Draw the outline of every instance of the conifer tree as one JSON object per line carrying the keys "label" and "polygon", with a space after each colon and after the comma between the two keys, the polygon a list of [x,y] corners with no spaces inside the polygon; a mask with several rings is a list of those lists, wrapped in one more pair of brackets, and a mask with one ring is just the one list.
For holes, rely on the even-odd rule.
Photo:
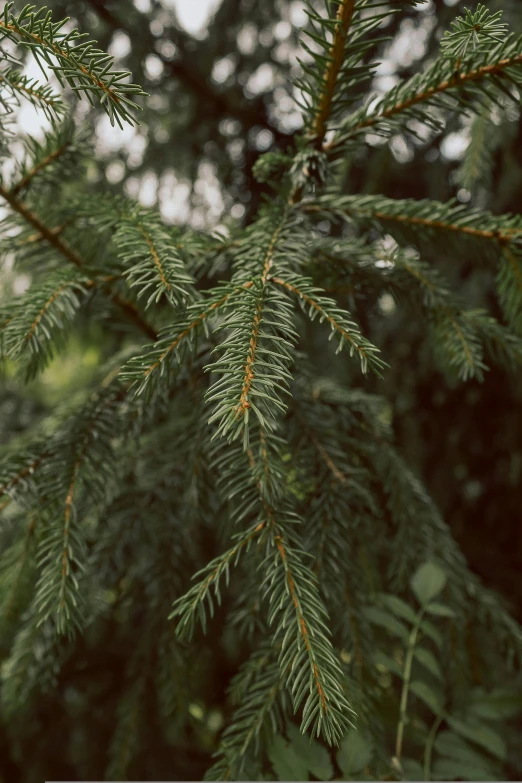
{"label": "conifer tree", "polygon": [[[69,103],[48,84],[26,79],[17,61],[25,48],[68,91],[103,107],[113,124],[135,123],[143,91],[90,39],[41,7],[6,4],[0,17],[0,147],[5,158],[21,141],[23,154],[0,181],[3,216],[0,238],[5,277],[0,312],[3,375],[29,383],[62,355],[72,332],[100,323],[105,337],[101,362],[83,388],[25,431],[3,442],[0,466],[0,619],[2,744],[27,783],[59,770],[78,779],[179,779],[202,747],[207,780],[316,779],[506,779],[514,719],[522,703],[513,687],[522,658],[522,631],[498,599],[473,573],[418,477],[395,448],[386,400],[367,392],[365,378],[389,372],[386,356],[366,337],[356,317],[329,294],[346,281],[366,297],[386,293],[418,315],[435,362],[453,382],[480,379],[500,362],[516,370],[522,359],[522,220],[519,215],[497,215],[458,204],[340,193],[342,166],[374,134],[439,132],[453,112],[470,112],[483,124],[493,109],[519,100],[522,87],[522,41],[482,4],[458,17],[441,41],[440,54],[423,71],[377,98],[367,91],[375,66],[367,60],[382,21],[416,0],[330,0],[308,4],[298,91],[305,125],[291,149],[260,156],[253,172],[271,191],[252,223],[227,237],[173,229],[158,214],[123,196],[93,194],[85,170],[94,153],[87,129],[76,126]],[[458,261],[467,256],[495,276],[502,321],[462,300],[423,253],[433,246]],[[223,726],[216,727],[204,687],[215,658],[226,654],[233,661]],[[52,121],[43,142],[14,135],[9,119],[27,99]],[[487,176],[490,138],[471,146],[460,175],[467,182]],[[311,340],[334,346],[330,374],[319,376],[309,350]],[[31,281],[23,295],[10,295],[10,268]],[[124,650],[125,670],[103,668],[114,652]],[[340,383],[336,363],[348,368],[351,384]],[[153,760],[160,747],[168,769]]]}

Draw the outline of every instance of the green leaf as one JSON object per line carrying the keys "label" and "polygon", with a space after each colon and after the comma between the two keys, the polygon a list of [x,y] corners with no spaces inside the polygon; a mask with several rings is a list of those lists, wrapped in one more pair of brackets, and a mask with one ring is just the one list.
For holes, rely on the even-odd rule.
{"label": "green leaf", "polygon": [[395,674],[402,678],[403,674],[403,671],[399,663],[389,656],[379,650],[374,653],[373,657],[374,663],[378,666],[384,667],[386,670]]}
{"label": "green leaf", "polygon": [[295,748],[280,735],[274,738],[268,750],[268,756],[275,772],[279,781],[308,781],[309,777],[307,765]]}
{"label": "green leaf", "polygon": [[421,647],[417,647],[414,652],[414,657],[431,673],[440,680],[444,679],[443,673],[439,664],[433,653]]}
{"label": "green leaf", "polygon": [[409,632],[406,626],[391,614],[379,608],[371,606],[365,608],[364,612],[367,618],[370,622],[383,628],[395,635],[406,641],[409,635]]}
{"label": "green leaf", "polygon": [[422,765],[418,761],[407,758],[403,758],[401,764],[406,780],[411,781],[419,781],[424,779],[424,771]]}
{"label": "green leaf", "polygon": [[443,644],[443,638],[441,633],[431,622],[427,620],[423,620],[420,626],[420,630],[436,644],[439,649],[441,649]]}
{"label": "green leaf", "polygon": [[350,730],[341,743],[340,749],[337,754],[337,762],[345,779],[348,780],[354,774],[359,772],[371,763],[373,755],[373,750],[370,742],[360,731]]}
{"label": "green leaf", "polygon": [[436,693],[433,689],[421,681],[413,681],[410,686],[410,691],[419,698],[437,715],[441,713],[444,705],[443,698]]}
{"label": "green leaf", "polygon": [[415,612],[403,599],[391,594],[382,593],[380,596],[381,599],[392,612],[398,617],[412,624],[416,621],[417,617]]}
{"label": "green leaf", "polygon": [[511,689],[499,687],[488,693],[484,689],[480,688],[475,689],[472,695],[472,701],[469,709],[477,716],[488,719],[499,720],[512,717],[522,712],[522,692],[518,692]]}
{"label": "green leaf", "polygon": [[462,763],[454,759],[440,759],[435,763],[432,774],[432,780],[448,781],[459,780],[490,781],[497,778],[492,778],[489,770],[484,766],[472,766],[467,763]]}
{"label": "green leaf", "polygon": [[465,719],[455,718],[448,715],[447,720],[448,725],[457,733],[484,748],[499,760],[504,761],[506,757],[506,745],[503,739],[493,729],[469,715]]}
{"label": "green leaf", "polygon": [[454,611],[450,608],[440,603],[432,602],[425,607],[425,611],[431,614],[440,616],[449,617],[455,617],[456,615]]}
{"label": "green leaf", "polygon": [[442,756],[446,756],[471,766],[482,767],[486,768],[491,766],[481,753],[475,750],[463,739],[452,731],[443,731],[438,736],[435,742],[435,748]]}
{"label": "green leaf", "polygon": [[411,585],[414,593],[421,605],[425,607],[443,590],[447,580],[444,572],[439,566],[432,562],[427,562],[420,567],[416,572],[411,581]]}
{"label": "green leaf", "polygon": [[316,778],[320,780],[329,780],[333,777],[334,771],[333,765],[327,748],[315,741],[310,741],[309,735],[303,735],[295,725],[291,724],[288,728],[288,735],[291,742],[292,750],[296,752],[307,767],[308,771]]}

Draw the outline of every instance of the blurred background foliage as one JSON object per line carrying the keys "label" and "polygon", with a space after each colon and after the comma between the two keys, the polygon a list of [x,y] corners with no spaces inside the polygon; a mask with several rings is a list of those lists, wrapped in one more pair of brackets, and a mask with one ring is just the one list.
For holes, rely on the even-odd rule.
{"label": "blurred background foliage", "polygon": [[[90,162],[87,174],[94,193],[99,186],[125,192],[148,206],[158,205],[164,220],[175,225],[226,231],[251,222],[264,188],[254,180],[251,168],[261,152],[286,149],[300,122],[288,77],[297,75],[297,30],[305,20],[300,0],[184,0],[46,0],[56,19],[70,15],[73,24],[99,41],[150,95],[144,101],[140,127],[114,131],[102,111],[80,104],[75,111],[96,133],[97,162]],[[367,380],[368,391],[386,392],[398,447],[423,480],[477,575],[504,596],[514,616],[522,622],[522,524],[522,386],[519,378],[499,369],[479,381],[456,384],[437,369],[422,333],[420,311],[418,321],[386,295],[363,300],[358,295],[356,280],[336,291],[340,303],[352,311],[391,367],[382,380]],[[345,163],[342,188],[345,193],[381,193],[389,197],[446,200],[455,196],[463,203],[501,213],[521,211],[522,125],[518,109],[509,114],[482,118],[483,127],[470,129],[470,119],[457,115],[442,135],[427,135],[421,140],[398,135],[383,143],[377,138]],[[36,381],[23,389],[9,376],[0,395],[0,432],[5,439],[23,431],[62,398],[80,388],[107,348],[105,334],[86,319],[84,333],[69,344],[67,352]],[[433,0],[392,19],[384,32],[391,39],[371,53],[382,60],[373,87],[378,90],[389,89],[398,77],[412,76],[437,49],[442,34],[456,14],[477,3]],[[193,757],[192,743],[179,750],[179,768],[187,778],[199,777],[207,765],[223,720],[224,685],[234,670],[230,655],[209,650],[209,668],[196,676],[208,681],[208,702],[191,704],[192,729],[201,752]],[[458,266],[436,251],[431,258],[468,302],[500,316],[491,278],[472,257],[462,257]],[[490,139],[491,165],[470,188],[462,161],[467,146],[479,130]],[[111,677],[117,694],[127,651],[115,642],[103,663],[90,660],[84,674],[105,689],[104,678]],[[517,0],[489,0],[490,11],[502,9],[513,32],[522,32],[522,17]],[[67,759],[60,756],[60,722],[56,721],[56,776],[68,774]],[[1,773],[9,783],[23,780],[6,756]],[[317,348],[317,368],[329,372],[333,356]],[[27,132],[36,121],[30,106],[20,114],[20,123]],[[54,721],[53,699],[42,702],[41,721]],[[158,745],[157,777],[172,774]],[[147,739],[152,757],[159,739],[150,725]],[[67,680],[67,661],[59,677]]]}

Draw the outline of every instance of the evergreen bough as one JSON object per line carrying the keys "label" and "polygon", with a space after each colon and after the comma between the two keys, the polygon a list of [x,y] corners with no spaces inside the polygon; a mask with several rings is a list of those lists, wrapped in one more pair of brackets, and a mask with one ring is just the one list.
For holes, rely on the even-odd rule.
{"label": "evergreen bough", "polygon": [[[417,133],[422,126],[438,133],[450,112],[475,112],[480,124],[491,109],[519,99],[522,82],[522,42],[481,4],[457,19],[442,40],[440,55],[423,71],[376,100],[364,92],[374,70],[368,60],[381,20],[413,1],[344,0],[308,5],[299,91],[305,125],[293,151],[265,154],[255,166],[256,177],[273,188],[253,224],[225,239],[171,229],[154,213],[123,197],[93,195],[80,173],[92,154],[88,132],[75,126],[64,102],[48,85],[29,80],[17,69],[16,48],[27,50],[79,95],[101,103],[113,123],[133,122],[141,90],[80,32],[64,30],[47,9],[27,6],[17,15],[9,2],[0,16],[0,41],[12,48],[0,51],[1,150],[6,155],[13,140],[8,119],[26,99],[53,121],[43,143],[23,138],[25,154],[0,186],[5,211],[0,238],[3,258],[31,280],[23,296],[3,296],[0,315],[5,370],[31,380],[61,351],[79,318],[100,322],[107,337],[105,360],[86,387],[33,429],[3,444],[0,471],[0,615],[2,667],[1,715],[17,754],[33,730],[39,695],[57,689],[65,664],[86,649],[104,655],[108,627],[131,647],[106,751],[106,779],[147,772],[147,723],[157,725],[173,747],[171,774],[176,775],[176,745],[185,741],[207,655],[201,629],[212,639],[212,649],[229,644],[244,660],[230,684],[230,711],[207,779],[261,779],[289,775],[367,779],[502,779],[507,750],[500,725],[522,705],[504,686],[522,660],[522,631],[467,567],[457,545],[419,481],[394,448],[385,400],[369,395],[356,377],[350,387],[316,373],[307,354],[307,318],[322,325],[314,339],[334,340],[340,361],[386,377],[386,357],[365,337],[356,319],[326,293],[348,283],[363,293],[388,293],[406,307],[420,308],[435,359],[451,376],[480,379],[495,360],[516,368],[522,360],[522,222],[519,215],[491,215],[462,205],[338,193],[339,164],[372,134]],[[504,323],[462,301],[422,252],[429,245],[456,259],[469,255],[495,273]],[[464,181],[483,178],[491,153],[488,139],[471,145]],[[472,686],[477,660],[492,673],[485,688]]]}

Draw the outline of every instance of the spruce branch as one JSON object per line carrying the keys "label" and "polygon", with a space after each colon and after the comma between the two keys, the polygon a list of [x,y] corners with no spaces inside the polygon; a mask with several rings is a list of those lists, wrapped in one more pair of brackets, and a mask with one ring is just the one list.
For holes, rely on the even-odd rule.
{"label": "spruce branch", "polygon": [[30,606],[24,623],[17,632],[9,656],[4,662],[2,674],[2,704],[3,714],[11,719],[34,698],[35,691],[44,692],[57,686],[56,675],[63,656],[63,650],[60,646],[51,623],[38,626],[36,616]]}
{"label": "spruce branch", "polygon": [[501,43],[508,33],[507,25],[501,22],[502,10],[492,14],[481,2],[474,10],[464,9],[464,14],[452,21],[450,30],[445,32],[441,42],[441,48],[444,54],[459,63],[464,59],[469,50],[476,52],[480,49],[489,50],[492,42]]}
{"label": "spruce branch", "polygon": [[[385,136],[402,129],[411,129],[410,120],[417,120],[436,130],[441,130],[441,122],[430,109],[437,108],[446,110],[458,107],[468,108],[481,107],[485,100],[508,96],[515,99],[511,89],[513,85],[519,88],[522,83],[522,38],[504,34],[504,25],[498,25],[499,13],[492,16],[480,4],[474,12],[467,11],[465,16],[454,23],[454,32],[446,35],[442,43],[442,53],[425,71],[417,74],[406,82],[400,82],[378,101],[369,103],[344,120],[338,132],[331,142],[324,146],[325,151],[341,151],[350,147],[358,138],[369,130]],[[474,39],[479,43],[472,45]]]}
{"label": "spruce branch", "polygon": [[214,613],[214,605],[212,597],[212,590],[219,606],[221,602],[220,581],[223,576],[228,587],[230,568],[236,566],[243,551],[247,552],[255,539],[261,535],[266,525],[266,521],[259,521],[250,529],[235,536],[236,543],[224,553],[213,560],[203,569],[195,574],[193,578],[204,576],[202,580],[174,603],[169,619],[179,617],[177,625],[177,633],[182,637],[192,638],[195,621],[197,616],[205,633],[207,623],[206,604],[208,604],[208,611],[211,618]]}
{"label": "spruce branch", "polygon": [[39,551],[39,567],[42,569],[40,579],[37,585],[34,606],[35,612],[40,616],[39,624],[44,623],[54,612],[57,634],[73,634],[82,627],[82,602],[78,603],[79,583],[74,573],[76,569],[82,569],[82,561],[85,557],[85,545],[79,533],[70,527],[75,487],[81,462],[79,458],[73,468],[72,475],[65,500],[63,515],[63,527],[53,527],[45,536]]}
{"label": "spruce branch", "polygon": [[43,443],[37,443],[33,448],[24,453],[19,453],[15,456],[9,455],[9,459],[3,459],[0,463],[0,478],[1,482],[0,489],[0,511],[4,510],[14,497],[14,492],[29,489],[33,475],[40,466],[43,461],[52,456],[52,449],[45,447]]}
{"label": "spruce branch", "polygon": [[315,288],[311,280],[307,278],[292,278],[288,280],[283,280],[274,276],[271,281],[297,296],[308,309],[311,319],[318,317],[320,321],[325,321],[331,326],[331,337],[337,332],[341,337],[337,351],[341,350],[345,341],[350,347],[350,355],[356,353],[360,361],[362,371],[366,372],[370,366],[378,375],[381,368],[387,365],[377,356],[378,349],[362,336],[358,327],[348,314],[341,310],[334,300],[322,296],[322,289]]}
{"label": "spruce branch", "polygon": [[22,217],[41,236],[61,254],[65,259],[79,268],[83,268],[83,261],[76,251],[40,220],[36,214],[26,206],[26,204],[10,191],[0,184],[0,196],[8,203],[10,207]]}
{"label": "spruce branch", "polygon": [[[471,191],[480,186],[486,187],[490,184],[495,162],[495,154],[508,135],[503,127],[494,121],[495,113],[495,108],[492,103],[485,103],[482,109],[473,120],[470,127],[470,140],[455,176],[455,181],[463,187]],[[501,117],[505,119],[502,112]]]}
{"label": "spruce branch", "polygon": [[319,214],[326,217],[329,208],[339,216],[344,215],[364,220],[368,219],[377,223],[395,224],[407,231],[409,227],[415,226],[421,230],[417,233],[411,231],[407,234],[408,238],[422,236],[422,232],[429,237],[437,236],[438,232],[459,235],[471,238],[490,240],[502,246],[518,242],[522,237],[522,221],[518,215],[504,215],[498,216],[487,212],[470,209],[454,200],[443,203],[429,200],[396,200],[378,196],[338,196],[333,194],[322,197],[315,203],[304,201],[300,206],[304,213]]}
{"label": "spruce branch", "polygon": [[[248,445],[250,412],[254,414],[264,428],[274,429],[278,414],[285,409],[280,394],[287,391],[290,376],[288,367],[292,360],[292,349],[296,335],[292,324],[291,311],[285,298],[274,292],[268,283],[269,277],[278,264],[288,264],[290,255],[286,256],[285,249],[291,242],[294,219],[290,205],[286,204],[281,217],[279,211],[269,210],[246,239],[246,246],[238,249],[238,270],[233,280],[255,275],[252,286],[241,291],[219,328],[228,332],[223,342],[215,349],[223,354],[220,359],[207,367],[221,376],[210,388],[206,397],[207,401],[217,403],[209,423],[217,421],[218,425],[215,437],[225,436],[230,440],[242,437],[245,449]],[[262,253],[257,242],[264,239]]]}
{"label": "spruce branch", "polygon": [[248,281],[241,286],[222,286],[210,291],[208,297],[188,305],[184,311],[174,318],[174,323],[162,331],[154,345],[149,346],[148,352],[135,357],[126,364],[122,371],[122,379],[131,381],[136,395],[144,394],[148,397],[157,389],[160,382],[164,380],[168,382],[169,374],[181,361],[185,350],[195,346],[195,341],[200,328],[208,329],[208,321],[218,310],[243,289],[247,290],[253,285],[253,281]]}
{"label": "spruce branch", "polygon": [[[515,53],[493,64],[485,64],[466,73],[458,72],[441,81],[434,86],[419,91],[401,100],[397,100],[390,105],[384,98],[380,105],[380,111],[362,119],[344,133],[342,132],[329,144],[325,146],[326,151],[334,149],[362,130],[375,129],[379,126],[386,126],[386,121],[391,120],[397,115],[404,114],[409,119],[416,117],[416,113],[410,110],[419,104],[428,103],[433,97],[446,92],[450,92],[493,76],[502,76],[508,69],[522,64],[521,44],[517,43]],[[395,97],[400,91],[396,90]],[[409,91],[413,92],[412,85]],[[403,93],[407,93],[406,88]]]}
{"label": "spruce branch", "polygon": [[522,258],[521,249],[514,242],[512,246],[508,245],[504,246],[497,278],[497,283],[499,299],[507,320],[517,335],[522,335]]}
{"label": "spruce branch", "polygon": [[207,402],[218,402],[208,423],[218,421],[215,438],[225,435],[231,440],[242,436],[246,448],[248,443],[250,411],[267,428],[274,428],[277,414],[285,410],[280,394],[287,391],[290,375],[287,369],[292,357],[289,349],[296,338],[291,319],[292,314],[287,300],[258,280],[234,301],[234,307],[220,325],[220,329],[231,330],[225,340],[216,350],[223,351],[222,357],[207,368],[221,374],[221,379],[211,386],[206,396]]}
{"label": "spruce branch", "polygon": [[34,177],[44,169],[51,165],[61,157],[67,150],[68,145],[65,142],[50,153],[42,160],[33,166],[11,189],[11,193],[14,197],[21,191],[25,189]]}
{"label": "spruce branch", "polygon": [[498,296],[509,324],[516,334],[520,331],[520,314],[522,310],[522,278],[520,258],[522,245],[522,218],[515,214],[499,215],[467,208],[453,200],[443,203],[433,201],[395,200],[379,196],[337,196],[332,194],[319,198],[316,203],[302,202],[300,207],[304,212],[336,220],[347,220],[351,223],[385,227],[399,243],[412,244],[422,249],[441,245],[460,258],[463,253],[470,253],[500,265],[497,278]]}
{"label": "spruce branch", "polygon": [[[0,197],[4,198],[11,208],[25,220],[37,233],[41,237],[62,256],[68,261],[80,269],[86,267],[85,263],[78,253],[66,241],[60,237],[60,232],[50,228],[20,199],[10,190],[6,188],[0,183]],[[150,338],[157,339],[157,335],[155,329],[145,321],[134,305],[123,297],[116,291],[111,291],[110,296],[120,309]]]}
{"label": "spruce branch", "polygon": [[116,121],[121,128],[123,120],[134,124],[133,111],[140,108],[130,97],[145,95],[138,85],[124,82],[130,74],[123,71],[112,70],[113,58],[95,47],[95,42],[88,40],[86,34],[81,34],[75,29],[65,34],[62,29],[67,20],[53,23],[51,11],[44,7],[35,11],[35,5],[28,5],[17,15],[12,14],[13,2],[7,2],[0,17],[0,36],[8,38],[18,45],[31,51],[46,77],[46,71],[41,67],[40,57],[56,75],[62,87],[67,83],[75,91],[86,96],[90,103],[94,105],[93,96],[97,96],[101,105],[109,116],[112,125]]}
{"label": "spruce branch", "polygon": [[0,587],[2,595],[0,602],[0,626],[3,638],[7,638],[14,622],[19,620],[21,615],[29,600],[34,577],[35,566],[34,557],[38,532],[38,515],[30,515],[30,520],[25,531],[2,555],[0,559]]}
{"label": "spruce branch", "polygon": [[331,3],[325,3],[326,15],[320,15],[313,4],[307,1],[305,9],[310,23],[302,32],[312,42],[310,47],[303,39],[302,46],[310,58],[309,62],[298,60],[304,75],[294,81],[302,96],[296,100],[305,114],[306,139],[313,143],[316,150],[325,149],[324,138],[328,130],[338,125],[347,108],[358,99],[362,86],[373,77],[373,66],[367,62],[368,52],[383,39],[376,40],[372,35],[386,17],[399,11],[401,6],[415,4],[415,0],[397,0],[391,7],[380,0],[337,0]]}
{"label": "spruce branch", "polygon": [[[434,350],[442,365],[449,370],[456,369],[460,378],[464,381],[473,377],[482,380],[484,372],[487,368],[483,360],[483,346],[486,327],[481,324],[485,314],[479,310],[468,310],[460,300],[451,292],[447,283],[438,272],[408,252],[395,252],[390,257],[390,264],[394,265],[385,275],[397,289],[399,294],[405,290],[413,302],[419,289],[422,295],[423,309],[428,319]],[[417,284],[417,288],[410,291],[412,277]],[[510,344],[514,341],[503,332],[503,336]]]}
{"label": "spruce branch", "polygon": [[[304,702],[301,726],[303,734],[310,728],[312,737],[323,735],[329,744],[337,744],[340,738],[351,724],[348,716],[353,713],[344,695],[342,684],[342,672],[330,640],[330,632],[326,622],[328,615],[319,593],[316,577],[309,565],[295,528],[301,519],[282,503],[276,508],[264,497],[264,485],[255,478],[261,503],[267,514],[267,546],[266,557],[260,567],[265,573],[262,589],[269,602],[268,625],[275,624],[274,643],[280,645],[279,664],[281,671],[286,673],[286,685],[291,694],[295,712]],[[261,457],[267,456],[266,444],[272,437],[269,432],[263,432]],[[255,461],[249,453],[250,468],[255,470]],[[263,471],[269,470],[269,464],[264,464]],[[289,633],[293,625],[295,634]]]}
{"label": "spruce branch", "polygon": [[10,309],[9,320],[2,330],[3,349],[8,357],[16,361],[27,352],[31,357],[26,369],[27,377],[33,377],[53,356],[59,341],[60,335],[64,335],[64,329],[72,323],[86,293],[88,286],[93,283],[76,272],[66,269],[48,277],[45,283],[25,296],[14,299],[14,306]]}
{"label": "spruce branch", "polygon": [[193,281],[185,269],[184,261],[178,249],[172,241],[156,216],[142,209],[134,209],[122,216],[119,226],[114,235],[114,240],[118,254],[124,265],[123,274],[131,286],[138,289],[138,298],[149,296],[145,307],[149,307],[164,295],[173,306],[179,306],[185,303],[190,295],[194,296]]}
{"label": "spruce branch", "polygon": [[4,89],[8,94],[17,99],[23,98],[27,99],[37,108],[43,111],[44,114],[50,121],[58,119],[65,113],[65,105],[59,96],[57,96],[49,85],[40,85],[36,80],[26,76],[18,71],[15,67],[0,71],[0,90]]}
{"label": "spruce branch", "polygon": [[278,665],[275,648],[265,644],[259,649],[255,650],[232,681],[229,691],[236,708],[221,737],[219,748],[215,755],[219,758],[205,775],[205,780],[217,781],[238,779],[250,754],[258,755],[261,741],[265,734],[275,735],[282,727],[281,715],[285,707],[284,675]]}
{"label": "spruce branch", "polygon": [[55,125],[50,132],[46,133],[43,143],[31,137],[24,138],[25,155],[21,164],[17,167],[13,178],[17,180],[10,188],[10,195],[15,198],[26,191],[33,183],[49,183],[57,180],[61,183],[73,176],[77,176],[82,160],[90,150],[89,139],[90,132],[84,129],[77,130],[72,120],[69,118],[59,125]]}
{"label": "spruce branch", "polygon": [[[326,623],[328,616],[320,596],[315,575],[308,565],[291,530],[291,519],[287,523],[280,513],[275,518],[272,527],[272,544],[264,564],[266,576],[263,585],[264,594],[269,597],[269,609],[268,622],[276,625],[274,639],[282,644],[279,662],[282,671],[288,671],[287,686],[290,690],[296,712],[304,702],[301,727],[303,733],[310,729],[312,737],[323,735],[329,744],[337,744],[347,729],[352,725],[349,716],[353,713],[344,695],[341,683],[343,675],[329,637],[330,633]],[[294,633],[289,633],[293,625]]]}
{"label": "spruce branch", "polygon": [[[84,626],[87,597],[81,588],[80,577],[86,566],[86,551],[85,536],[80,513],[82,499],[88,498],[90,512],[103,503],[118,475],[115,459],[114,439],[126,429],[120,413],[126,394],[117,384],[111,383],[93,392],[88,400],[76,411],[65,427],[54,434],[52,456],[41,463],[39,497],[46,520],[46,527],[38,551],[39,576],[33,606],[39,625],[51,619],[58,635],[73,635]],[[112,473],[109,480],[99,474],[99,463],[105,464]]]}
{"label": "spruce branch", "polygon": [[316,112],[313,123],[313,131],[315,144],[321,147],[327,128],[327,123],[329,118],[337,79],[344,60],[346,39],[355,8],[356,0],[340,0],[337,10],[336,19],[337,24],[334,31],[332,43],[328,58],[328,62],[323,77],[324,85],[319,98]]}

